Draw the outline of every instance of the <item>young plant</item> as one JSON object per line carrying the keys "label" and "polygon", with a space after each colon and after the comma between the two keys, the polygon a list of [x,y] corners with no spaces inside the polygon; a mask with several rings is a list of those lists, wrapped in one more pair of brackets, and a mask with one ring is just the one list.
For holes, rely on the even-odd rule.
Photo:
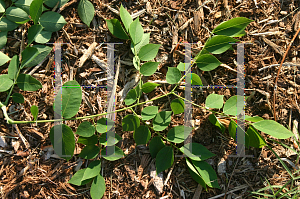
{"label": "young plant", "polygon": [[[124,117],[122,121],[123,131],[134,131],[133,136],[137,145],[144,145],[148,144],[151,156],[156,159],[156,172],[160,173],[173,166],[175,150],[186,156],[186,164],[193,179],[204,187],[220,188],[217,180],[217,176],[214,170],[205,160],[215,156],[201,144],[193,142],[182,145],[186,137],[184,131],[192,132],[192,128],[182,126],[176,126],[172,128],[168,128],[173,115],[184,113],[184,103],[186,99],[176,94],[175,90],[185,77],[182,73],[185,69],[186,64],[181,63],[176,67],[169,67],[166,77],[167,83],[175,85],[172,91],[144,102],[138,101],[143,93],[148,93],[161,85],[149,82],[142,83],[141,76],[151,76],[157,69],[159,62],[151,61],[156,57],[161,44],[149,44],[150,33],[144,33],[138,17],[135,21],[122,5],[120,15],[123,26],[118,19],[107,20],[107,27],[113,35],[121,39],[130,40],[131,44],[130,48],[133,54],[133,65],[140,74],[140,81],[135,87],[128,92],[125,101],[126,107],[115,111],[115,113],[131,109],[133,113]],[[105,193],[105,179],[100,175],[102,158],[112,162],[125,156],[122,150],[115,145],[122,139],[116,134],[113,138],[111,130],[114,122],[106,118],[102,118],[92,123],[84,121],[79,125],[76,132],[79,136],[77,142],[86,145],[78,156],[87,159],[93,159],[87,168],[81,169],[70,179],[69,183],[79,186],[92,182],[90,191],[92,199],[101,198]],[[36,51],[32,47],[28,47],[27,53],[22,54],[22,62],[18,64],[18,56],[12,59],[9,67],[8,74],[0,76],[1,83],[0,92],[6,91],[10,89],[8,97],[4,103],[0,102],[0,106],[8,123],[10,124],[50,122],[93,118],[109,114],[105,113],[74,118],[79,110],[82,99],[82,91],[80,85],[75,81],[69,81],[63,84],[61,96],[57,95],[53,105],[56,106],[62,98],[62,120],[36,120],[36,108],[32,108],[33,121],[15,121],[9,118],[6,111],[6,107],[14,84],[18,84],[21,89],[29,91],[34,91],[41,88],[41,84],[30,76],[23,74],[19,74],[21,69],[28,65],[32,60]],[[211,32],[215,35],[208,39],[200,53],[194,57],[191,66],[196,64],[198,68],[204,71],[210,71],[215,69],[222,63],[212,54],[220,54],[231,48],[230,42],[239,42],[236,38],[245,34],[244,28],[253,20],[240,17],[222,23]],[[226,116],[232,120],[229,129],[231,137],[236,131],[236,117],[242,109],[236,106],[238,96],[233,96],[224,103],[223,95],[211,94],[206,98],[206,108],[189,101],[193,106],[208,109],[213,113],[208,119],[224,133],[225,128],[216,115]],[[250,125],[246,133],[246,146],[262,147],[266,143],[257,131],[259,130],[280,139],[291,137],[292,133],[277,122],[256,117],[245,117]],[[70,160],[74,154],[75,144],[75,139],[72,129],[64,124],[52,126],[49,136],[54,148],[57,143],[62,145],[62,159]],[[133,108],[170,95],[178,96],[171,103],[171,110],[165,111],[158,111],[160,107],[154,106],[144,107],[140,115],[133,110]],[[192,85],[202,85],[200,77],[192,72],[191,77]],[[84,12],[80,14],[84,22],[88,25],[92,18]],[[62,138],[53,137],[55,130],[62,130]],[[115,154],[106,154],[108,147],[114,147]],[[20,95],[16,95],[12,98],[18,102],[22,102]],[[90,8],[89,1],[80,1],[85,5]],[[168,133],[164,136],[161,132],[168,129]],[[223,109],[220,113],[212,109]]]}

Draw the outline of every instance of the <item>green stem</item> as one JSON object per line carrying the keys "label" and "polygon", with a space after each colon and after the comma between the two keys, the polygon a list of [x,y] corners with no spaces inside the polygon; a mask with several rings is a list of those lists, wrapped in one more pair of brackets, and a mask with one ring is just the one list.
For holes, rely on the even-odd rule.
{"label": "green stem", "polygon": [[[168,93],[163,95],[149,100],[144,102],[141,102],[137,104],[127,107],[110,112],[106,112],[99,114],[92,115],[80,117],[71,118],[63,119],[46,120],[28,121],[15,121],[9,118],[6,111],[6,106],[2,103],[0,101],[0,106],[2,109],[4,113],[5,118],[6,118],[8,123],[11,124],[20,124],[37,123],[55,122],[59,122],[71,120],[76,120],[83,119],[92,118],[105,115],[112,113],[121,112],[128,109],[144,104],[149,102],[152,101],[165,97],[173,93]],[[5,109],[5,113],[4,111]]]}
{"label": "green stem", "polygon": [[8,95],[4,103],[4,104],[6,107],[10,98],[10,96],[13,90],[14,86],[15,85],[20,72],[21,68],[19,68],[16,76],[14,80],[13,85],[12,85]]}

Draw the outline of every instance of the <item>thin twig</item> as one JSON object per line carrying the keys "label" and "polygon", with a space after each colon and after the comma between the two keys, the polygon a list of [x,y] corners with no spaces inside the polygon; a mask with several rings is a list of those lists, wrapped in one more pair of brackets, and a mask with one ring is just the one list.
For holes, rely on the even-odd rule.
{"label": "thin twig", "polygon": [[294,36],[291,41],[284,55],[280,64],[280,67],[279,67],[275,82],[273,100],[273,107],[274,121],[276,121],[276,115],[275,102],[276,104],[275,100],[276,98],[277,84],[278,80],[281,69],[287,55],[290,48],[292,44],[296,38],[300,31],[300,28],[299,28]]}

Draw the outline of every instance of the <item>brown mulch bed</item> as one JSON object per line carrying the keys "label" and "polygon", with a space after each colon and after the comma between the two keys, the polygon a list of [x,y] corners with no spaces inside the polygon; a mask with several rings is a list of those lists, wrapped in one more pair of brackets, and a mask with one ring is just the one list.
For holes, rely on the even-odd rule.
{"label": "brown mulch bed", "polygon": [[[293,11],[300,6],[299,1],[275,1],[271,0],[243,1],[207,1],[203,2],[186,0],[170,1],[98,1],[92,0],[96,10],[95,19],[89,29],[81,22],[76,11],[78,2],[72,4],[64,9],[61,13],[68,23],[64,26],[64,30],[53,34],[50,42],[60,41],[70,44],[62,45],[62,78],[64,83],[70,79],[70,71],[74,69],[74,79],[81,85],[88,85],[106,76],[102,69],[90,58],[79,70],[77,66],[83,48],[87,49],[93,42],[122,42],[122,45],[116,45],[115,57],[120,56],[122,61],[130,61],[132,56],[129,52],[130,43],[114,38],[108,31],[105,20],[118,17],[110,8],[118,9],[122,3],[132,14],[146,8],[145,13],[139,17],[145,31],[151,32],[150,43],[162,43],[157,60],[164,60],[156,74],[148,79],[155,80],[164,80],[168,67],[175,67],[180,61],[184,62],[184,47],[180,45],[174,50],[178,42],[192,42],[193,53],[198,53],[214,28],[223,21],[236,17],[245,17],[255,20],[246,29],[247,35],[240,39],[253,45],[245,45],[245,92],[247,96],[252,95],[246,107],[246,114],[252,116],[260,116],[266,119],[274,119],[273,106],[274,85],[279,66],[273,64],[279,64],[296,31],[300,26],[300,11]],[[171,198],[210,198],[218,195],[242,185],[247,187],[231,193],[230,197],[252,198],[249,192],[263,188],[265,177],[273,184],[281,185],[288,176],[271,151],[266,148],[258,149],[251,148],[246,152],[255,158],[237,159],[229,156],[235,153],[236,143],[229,137],[227,129],[224,135],[208,121],[209,111],[193,107],[193,120],[196,128],[193,132],[193,141],[203,145],[216,155],[208,161],[217,172],[220,159],[226,160],[226,173],[218,176],[221,189],[211,189],[199,191],[199,187],[189,174],[183,157],[176,157],[172,168],[164,172],[164,181],[170,172],[170,176],[160,196],[156,190],[150,176],[151,159],[148,146],[137,147],[134,142],[132,132],[122,132],[122,122],[124,116],[133,112],[129,111],[116,114],[116,131],[123,139],[118,145],[126,153],[126,157],[114,162],[103,161],[101,171],[106,183],[106,190],[104,198],[157,198],[167,196]],[[76,170],[86,167],[89,162],[75,156],[68,162],[59,159],[53,152],[48,134],[54,123],[18,125],[20,131],[30,145],[28,149],[18,137],[13,127],[6,124],[0,112],[0,135],[5,137],[8,145],[3,149],[13,153],[0,153],[0,194],[4,198],[89,198],[89,186],[78,187],[67,183]],[[300,113],[299,103],[300,85],[300,74],[298,69],[300,64],[299,51],[300,36],[294,41],[285,62],[299,65],[284,66],[279,77],[275,109],[277,116],[277,121],[286,126],[293,127],[292,122],[299,119]],[[22,107],[11,101],[8,107],[14,106],[9,112],[19,110],[9,116],[16,120],[31,120],[30,105],[39,106],[39,119],[53,119],[54,64],[49,59],[32,75],[42,82],[43,88],[36,92],[13,91],[22,93],[26,99]],[[84,87],[83,91],[85,97],[77,117],[105,112],[106,94],[105,88],[90,88]],[[220,65],[217,69],[209,72],[202,72],[196,67],[192,70],[203,78],[205,85],[234,85],[236,81],[236,72]],[[193,89],[193,101],[203,107],[206,97],[213,92],[224,95],[226,99],[236,94],[235,89]],[[121,91],[129,77],[134,74],[133,66],[121,64],[117,93]],[[236,50],[226,52],[215,57],[232,69],[236,69]],[[279,145],[269,142],[270,146],[279,154],[295,163],[295,155],[290,155]],[[6,51],[11,58],[20,48],[9,48],[19,40],[11,34],[8,39]],[[170,103],[174,97],[166,98],[152,102],[163,110],[170,110]],[[106,45],[102,44],[94,53],[101,60],[106,62]],[[148,94],[149,99],[171,90],[172,87],[164,86]],[[170,126],[184,125],[183,116],[173,116]],[[81,121],[67,121],[66,123],[75,131]],[[7,64],[0,67],[0,74],[7,74]],[[76,154],[80,153],[83,145],[77,144]],[[116,109],[124,108],[125,104],[119,104],[116,100]],[[179,95],[184,96],[184,90],[176,89]],[[106,81],[100,81],[96,83],[102,86],[106,85]],[[228,125],[229,120],[223,120],[224,126]],[[0,100],[4,101],[6,97],[3,93]],[[287,139],[286,143],[290,146],[292,142]],[[135,176],[141,176],[140,181],[136,180]],[[17,37],[21,39],[21,33],[17,32]],[[135,112],[140,113],[139,107]],[[55,56],[52,51],[50,57]],[[148,161],[143,157],[150,157]]]}

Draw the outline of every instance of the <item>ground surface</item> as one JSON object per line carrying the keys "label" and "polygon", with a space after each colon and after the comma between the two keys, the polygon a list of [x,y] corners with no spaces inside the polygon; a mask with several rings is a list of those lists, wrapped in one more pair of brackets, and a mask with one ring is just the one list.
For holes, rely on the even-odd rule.
{"label": "ground surface", "polygon": [[[273,107],[274,83],[278,70],[278,66],[271,66],[280,63],[287,48],[300,25],[299,1],[279,1],[265,0],[233,1],[229,0],[219,1],[199,1],[181,0],[176,1],[155,0],[151,1],[124,1],[123,4],[131,13],[146,10],[140,17],[144,30],[151,33],[151,43],[162,43],[157,60],[162,62],[157,73],[148,80],[165,80],[167,67],[176,66],[180,61],[184,62],[183,47],[174,48],[178,42],[198,43],[192,45],[194,53],[198,53],[208,37],[211,30],[223,21],[236,17],[242,16],[255,20],[246,29],[247,35],[240,39],[253,45],[245,45],[245,65],[246,95],[253,95],[246,107],[246,114],[252,116],[258,115],[266,119],[274,119]],[[210,198],[224,193],[228,185],[228,192],[240,186],[246,186],[229,194],[228,198],[252,198],[249,193],[265,186],[263,182],[266,177],[272,184],[282,185],[289,176],[268,148],[246,150],[248,154],[254,155],[254,158],[237,159],[227,156],[235,153],[235,144],[226,131],[224,135],[208,121],[209,112],[198,108],[193,108],[193,119],[196,128],[193,132],[193,141],[200,143],[217,155],[208,161],[216,171],[221,160],[226,162],[226,173],[218,176],[221,189],[202,190],[191,177],[186,167],[184,158],[177,157],[171,170],[164,173],[164,181],[170,172],[171,174],[160,196],[152,183],[149,170],[152,163],[148,147],[136,147],[131,132],[123,132],[121,125],[122,118],[131,112],[118,113],[116,119],[116,131],[123,139],[119,145],[128,156],[114,162],[104,161],[102,165],[106,186],[105,198]],[[88,162],[75,156],[68,162],[57,158],[53,152],[48,134],[53,123],[33,125],[18,125],[18,128],[28,142],[27,146],[19,139],[15,139],[17,130],[6,124],[0,112],[0,136],[6,136],[7,146],[1,149],[12,151],[13,154],[1,153],[0,166],[0,192],[3,198],[89,198],[89,187],[77,187],[66,183],[78,168],[85,168]],[[90,59],[80,68],[76,70],[83,48],[87,49],[92,42],[125,42],[115,38],[109,33],[104,19],[119,17],[109,8],[119,9],[121,1],[92,0],[96,10],[95,19],[89,29],[80,20],[76,10],[78,3],[76,1],[61,12],[67,22],[63,29],[52,36],[51,42],[61,41],[69,44],[63,45],[62,74],[64,82],[70,79],[70,71],[74,70],[73,78],[82,85],[97,84],[96,80],[103,79],[105,75],[96,63]],[[293,129],[293,121],[299,121],[300,111],[299,105],[300,99],[299,47],[300,37],[297,37],[292,45],[285,62],[296,64],[284,66],[278,80],[278,89],[275,106],[278,122]],[[53,119],[53,63],[54,51],[49,58],[33,75],[42,82],[43,88],[38,92],[21,92],[26,98],[22,108],[11,102],[11,111],[20,110],[10,116],[17,120],[31,120],[30,105],[37,105],[39,109],[39,119]],[[202,72],[196,68],[192,70],[200,75],[205,85],[232,85],[236,83],[236,49],[217,56],[219,60],[230,68],[221,66],[210,72]],[[77,116],[105,112],[105,89],[83,88],[85,98]],[[194,89],[193,96],[194,102],[203,106],[206,96],[213,92],[224,95],[226,99],[236,94],[234,89],[205,89],[201,91]],[[132,66],[121,63],[117,94],[122,89],[132,73]],[[116,47],[116,56],[120,56],[122,61],[130,61],[132,56],[129,52],[129,42]],[[10,57],[20,48],[10,48],[21,39],[21,33],[16,32],[16,37],[10,34],[6,50]],[[282,158],[286,158],[295,163],[295,155],[290,154],[278,144],[267,142]],[[171,97],[153,101],[164,110],[170,110]],[[103,43],[94,53],[98,58],[106,62],[106,47]],[[149,99],[168,91],[170,88],[167,84],[147,95]],[[172,118],[172,126],[183,123],[183,119],[180,115]],[[75,130],[81,121],[70,121],[66,123]],[[7,73],[7,65],[0,67],[0,74]],[[117,109],[124,107],[124,103],[116,101]],[[78,144],[76,148],[78,154],[83,146]],[[140,182],[136,181],[135,176],[142,175]],[[178,93],[183,96],[184,90],[177,89]],[[289,147],[293,145],[291,141],[285,140]],[[98,81],[99,85],[105,85],[106,81]],[[0,96],[0,101],[4,100],[6,96]],[[224,120],[225,126],[230,121]],[[265,70],[258,70],[268,66]]]}

